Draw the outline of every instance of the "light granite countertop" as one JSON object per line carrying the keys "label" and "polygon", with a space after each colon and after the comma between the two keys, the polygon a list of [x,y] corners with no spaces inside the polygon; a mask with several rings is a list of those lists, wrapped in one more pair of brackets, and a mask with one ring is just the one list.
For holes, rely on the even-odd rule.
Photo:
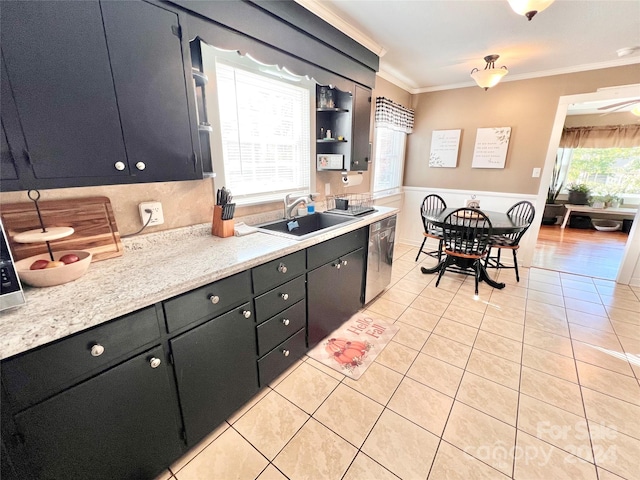
{"label": "light granite countertop", "polygon": [[60,286],[44,288],[24,287],[26,305],[0,312],[0,360],[64,337],[261,264],[360,228],[397,213],[398,209],[375,206],[377,211],[335,229],[302,241],[259,232],[239,237],[219,238],[211,235],[210,223],[144,235],[122,240],[125,250],[123,256],[92,263],[86,274],[77,280]]}

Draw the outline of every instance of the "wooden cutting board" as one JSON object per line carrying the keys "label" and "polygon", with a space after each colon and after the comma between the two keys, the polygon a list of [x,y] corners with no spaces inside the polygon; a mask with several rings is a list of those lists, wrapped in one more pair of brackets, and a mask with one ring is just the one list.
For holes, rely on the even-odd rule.
{"label": "wooden cutting board", "polygon": [[[69,226],[74,229],[74,233],[68,237],[50,242],[53,251],[68,250],[87,250],[92,252],[93,256],[92,261],[98,261],[123,255],[123,248],[110,201],[108,197],[85,197],[71,199],[42,201],[38,202],[43,221],[46,227]],[[40,228],[40,224],[34,203],[30,201],[24,203],[8,204],[0,205],[0,216],[8,237],[11,250],[16,261],[25,258],[47,252],[46,243],[18,243],[13,241],[13,236],[18,233],[29,230]]]}

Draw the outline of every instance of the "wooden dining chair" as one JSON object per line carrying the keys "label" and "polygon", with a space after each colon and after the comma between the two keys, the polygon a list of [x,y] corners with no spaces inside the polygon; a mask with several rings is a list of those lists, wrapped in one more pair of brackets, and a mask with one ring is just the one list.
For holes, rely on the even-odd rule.
{"label": "wooden dining chair", "polygon": [[[513,233],[500,235],[492,235],[490,242],[488,251],[485,262],[485,268],[515,269],[516,279],[519,283],[519,274],[517,258],[517,251],[519,248],[519,242],[528,229],[535,215],[535,207],[530,201],[520,201],[513,205],[507,212],[508,216],[521,222],[526,223],[526,227],[519,231]],[[513,265],[505,264],[501,262],[501,249],[508,249],[512,251],[513,257]],[[496,248],[497,254],[491,257],[491,250]]]}
{"label": "wooden dining chair", "polygon": [[444,263],[440,270],[436,284],[437,288],[445,271],[450,270],[475,276],[475,294],[478,295],[478,286],[482,265],[481,261],[488,251],[489,239],[492,233],[492,224],[488,217],[480,210],[468,208],[460,208],[447,215],[444,220],[443,233],[444,252],[446,256]]}
{"label": "wooden dining chair", "polygon": [[[441,228],[434,225],[426,220],[425,213],[429,211],[441,211],[446,209],[446,203],[439,195],[431,194],[426,196],[423,200],[420,210],[421,217],[423,222],[424,231],[423,236],[423,241],[416,257],[415,262],[419,259],[420,254],[423,253],[436,259],[440,262],[442,255],[443,236]],[[434,239],[438,241],[438,250],[425,250],[425,245],[428,238]]]}

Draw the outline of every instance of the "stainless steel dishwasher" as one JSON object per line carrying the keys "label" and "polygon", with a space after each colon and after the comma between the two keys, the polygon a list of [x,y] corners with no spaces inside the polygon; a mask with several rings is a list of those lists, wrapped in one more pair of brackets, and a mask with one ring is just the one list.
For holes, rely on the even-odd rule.
{"label": "stainless steel dishwasher", "polygon": [[383,291],[389,284],[391,279],[395,232],[397,215],[392,216],[371,224],[369,228],[369,234],[367,258],[366,283],[364,304],[370,303],[369,302]]}

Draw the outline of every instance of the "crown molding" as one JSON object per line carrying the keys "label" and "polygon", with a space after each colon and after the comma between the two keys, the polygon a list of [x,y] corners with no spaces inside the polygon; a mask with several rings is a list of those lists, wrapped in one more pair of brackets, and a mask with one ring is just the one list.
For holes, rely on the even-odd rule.
{"label": "crown molding", "polygon": [[[550,76],[567,74],[623,66],[640,63],[640,57],[626,58],[605,62],[586,64],[570,67],[529,73],[525,74],[514,75],[510,74],[502,79],[500,83],[538,78]],[[410,93],[415,94],[470,87],[478,87],[473,81],[431,87],[427,87],[412,89]]]}
{"label": "crown molding", "polygon": [[405,83],[392,74],[385,71],[381,69],[376,75],[391,83],[400,88],[411,94],[413,94],[414,89],[410,87]]}
{"label": "crown molding", "polygon": [[297,3],[311,12],[336,28],[380,57],[384,56],[388,52],[386,48],[380,45],[368,36],[357,29],[324,5],[320,0],[293,0]]}

